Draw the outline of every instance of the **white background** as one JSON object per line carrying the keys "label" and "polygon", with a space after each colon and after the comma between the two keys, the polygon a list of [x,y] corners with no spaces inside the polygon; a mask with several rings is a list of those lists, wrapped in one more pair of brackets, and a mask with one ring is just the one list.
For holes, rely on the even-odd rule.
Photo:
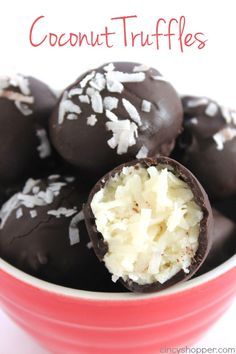
{"label": "white background", "polygon": [[[201,95],[209,95],[227,105],[234,106],[236,94],[235,86],[236,80],[236,54],[235,45],[236,39],[235,0],[220,0],[214,1],[200,0],[196,1],[184,0],[120,0],[114,1],[110,0],[76,0],[54,1],[46,0],[34,1],[0,0],[2,4],[0,12],[0,72],[12,72],[17,71],[38,76],[57,88],[61,88],[71,82],[85,69],[95,67],[105,61],[120,60],[140,61],[158,68],[165,76],[169,78],[180,92],[191,92]],[[136,30],[141,29],[154,33],[156,20],[161,17],[171,18],[185,15],[187,19],[186,31],[193,32],[204,32],[208,39],[207,46],[202,51],[191,48],[182,53],[165,49],[157,51],[153,48],[114,48],[110,49],[100,48],[46,48],[42,47],[34,48],[29,45],[29,30],[33,21],[40,15],[45,15],[45,20],[40,27],[42,35],[47,32],[87,32],[91,30],[98,31],[103,30],[105,25],[112,25],[110,18],[125,15],[137,15],[138,19],[134,22],[132,29]],[[112,30],[119,30],[113,24]]]}
{"label": "white background", "polygon": [[[49,354],[46,350],[42,349],[39,345],[24,332],[11,321],[4,313],[0,311],[0,354]],[[205,335],[200,342],[195,344],[194,348],[232,348],[236,346],[235,331],[236,305],[236,301],[228,310],[224,315]],[[229,353],[234,353],[229,351]]]}
{"label": "white background", "polygon": [[[59,89],[70,83],[86,69],[98,66],[104,62],[127,60],[141,62],[154,66],[166,76],[174,85],[180,93],[193,93],[201,95],[207,95],[219,101],[223,104],[236,108],[236,51],[235,46],[236,40],[235,1],[226,0],[222,1],[158,0],[154,1],[146,0],[138,1],[128,0],[110,1],[102,0],[98,1],[80,0],[51,1],[47,0],[33,1],[6,1],[0,0],[0,72],[4,74],[15,72],[34,75],[44,80],[54,88]],[[34,48],[29,45],[29,29],[34,19],[41,15],[45,15],[45,21],[41,28],[42,32],[75,32],[102,31],[105,25],[111,26],[110,18],[125,15],[138,15],[132,27],[133,30],[141,29],[151,33],[155,32],[155,22],[160,17],[170,18],[185,15],[187,19],[186,30],[190,32],[204,32],[208,40],[206,48],[200,51],[192,48],[187,49],[183,54],[176,50],[170,51],[164,48],[157,52],[154,48],[115,48],[111,49],[97,48]],[[45,353],[10,321],[0,311],[0,354],[30,354]],[[206,336],[199,345],[208,346],[235,346],[235,330],[236,306],[234,305]],[[112,30],[118,29],[113,25]]]}

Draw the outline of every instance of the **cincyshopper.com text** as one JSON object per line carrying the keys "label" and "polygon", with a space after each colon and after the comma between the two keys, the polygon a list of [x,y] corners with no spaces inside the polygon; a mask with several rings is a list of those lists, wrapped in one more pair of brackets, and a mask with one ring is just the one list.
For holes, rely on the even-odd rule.
{"label": "cincyshopper.com text", "polygon": [[171,347],[173,348],[168,347],[164,347],[160,349],[160,353],[165,354],[209,354],[236,354],[236,347],[217,347],[219,348],[213,347],[189,347],[185,346],[187,347],[176,348],[178,347]]}

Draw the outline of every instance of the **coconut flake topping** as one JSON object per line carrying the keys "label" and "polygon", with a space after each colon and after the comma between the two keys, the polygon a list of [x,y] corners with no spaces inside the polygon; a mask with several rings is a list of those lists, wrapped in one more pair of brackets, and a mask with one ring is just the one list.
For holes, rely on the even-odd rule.
{"label": "coconut flake topping", "polygon": [[150,67],[144,64],[142,64],[140,65],[134,66],[133,71],[134,72],[142,72],[147,71],[151,68]]}
{"label": "coconut flake topping", "polygon": [[96,115],[93,114],[87,118],[87,125],[94,126],[96,124],[97,120]]}
{"label": "coconut flake topping", "polygon": [[142,103],[141,109],[144,113],[145,112],[149,113],[151,110],[151,102],[147,101],[148,100],[143,100]]}
{"label": "coconut flake topping", "polygon": [[227,127],[225,128],[224,128],[215,134],[213,136],[214,141],[216,142],[216,146],[217,150],[223,150],[224,146],[224,145],[226,142],[231,140],[236,137],[236,130],[235,128]]}
{"label": "coconut flake topping", "polygon": [[71,220],[69,228],[69,233],[70,245],[72,246],[80,241],[78,225],[83,219],[84,221],[84,215],[82,210],[74,216]]}
{"label": "coconut flake topping", "polygon": [[221,112],[225,120],[228,124],[232,124],[236,125],[236,112],[230,109],[225,107],[221,107]]}
{"label": "coconut flake topping", "polygon": [[76,207],[75,207],[72,209],[68,209],[64,207],[60,207],[59,209],[55,210],[50,210],[46,213],[49,215],[55,216],[56,218],[60,218],[61,216],[68,217],[69,217],[75,214],[77,211]]}
{"label": "coconut flake topping", "polygon": [[38,129],[36,132],[36,134],[40,141],[40,145],[37,148],[37,149],[39,153],[40,158],[44,159],[51,155],[51,147],[48,138],[47,133],[45,129]]}
{"label": "coconut flake topping", "polygon": [[69,92],[65,91],[61,100],[59,107],[58,120],[58,124],[62,124],[66,115],[66,114],[70,113],[74,115],[73,116],[74,118],[81,113],[81,110],[79,106],[75,104],[69,99],[68,98],[68,93]]}
{"label": "coconut flake topping", "polygon": [[108,145],[113,149],[117,148],[117,154],[120,155],[126,153],[127,153],[129,147],[135,145],[136,143],[136,139],[138,136],[138,128],[136,124],[127,119],[125,120],[111,121],[106,123],[106,125],[107,129],[113,133],[113,137],[107,141]]}
{"label": "coconut flake topping", "polygon": [[214,117],[218,111],[218,105],[214,102],[210,102],[207,106],[205,110],[205,113],[207,116]]}
{"label": "coconut flake topping", "polygon": [[111,111],[112,110],[117,108],[118,106],[118,99],[115,97],[108,96],[104,98],[103,102],[104,108]]}
{"label": "coconut flake topping", "polygon": [[[48,186],[45,191],[40,190],[39,185],[38,187],[39,180],[29,179],[26,183],[22,191],[22,192],[17,193],[10,198],[2,207],[0,211],[0,217],[1,221],[0,228],[1,230],[13,210],[20,208],[23,206],[27,208],[31,209],[38,206],[42,206],[51,204],[56,196],[58,196],[62,187],[66,185],[66,183],[57,181],[55,179],[51,179]],[[18,210],[17,214],[18,218],[20,213]]]}
{"label": "coconut flake topping", "polygon": [[124,98],[123,97],[122,102],[124,107],[128,113],[130,117],[137,125],[141,126],[142,124],[140,116],[137,110],[133,104],[126,99]]}
{"label": "coconut flake topping", "polygon": [[138,152],[136,156],[137,159],[146,158],[148,155],[148,149],[144,146],[142,146],[140,150]]}
{"label": "coconut flake topping", "polygon": [[209,101],[208,98],[204,97],[199,98],[197,97],[189,99],[186,103],[188,108],[194,108],[199,106],[208,104]]}
{"label": "coconut flake topping", "polygon": [[[8,76],[0,77],[0,97],[6,98],[15,102],[15,105],[20,112],[24,115],[27,116],[32,114],[34,112],[29,107],[27,104],[32,104],[34,101],[34,97],[29,95],[31,95],[31,93],[29,85],[29,80],[22,75],[18,74],[13,76],[9,77]],[[19,89],[20,92],[16,92],[11,90],[11,87],[15,87]]]}

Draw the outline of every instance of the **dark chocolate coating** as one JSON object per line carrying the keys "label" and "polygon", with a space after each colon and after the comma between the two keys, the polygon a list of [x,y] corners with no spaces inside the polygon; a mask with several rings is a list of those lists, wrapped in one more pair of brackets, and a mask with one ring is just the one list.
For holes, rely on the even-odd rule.
{"label": "dark chocolate coating", "polygon": [[199,268],[205,259],[211,247],[213,222],[211,207],[206,193],[198,181],[189,170],[176,161],[167,157],[160,156],[156,158],[148,158],[136,160],[120,165],[106,175],[96,183],[90,194],[87,202],[84,208],[84,212],[87,229],[91,240],[93,244],[94,251],[101,262],[103,261],[105,255],[108,251],[108,245],[104,240],[102,234],[98,232],[96,227],[95,218],[90,205],[94,196],[113,176],[122,171],[123,167],[139,165],[146,168],[151,166],[164,165],[174,173],[178,177],[188,184],[194,196],[194,199],[196,203],[200,208],[203,214],[203,217],[200,223],[199,239],[199,246],[190,266],[188,275],[182,270],[163,284],[156,282],[151,284],[141,285],[130,279],[126,281],[119,279],[126,288],[135,292],[150,292],[159,291],[175,284],[186,280],[192,277]]}
{"label": "dark chocolate coating", "polygon": [[[18,182],[26,177],[33,175],[35,169],[42,169],[44,160],[39,157],[39,153],[37,149],[40,144],[40,140],[36,133],[40,129],[48,130],[48,119],[56,103],[56,97],[46,84],[32,77],[26,77],[29,84],[30,93],[28,96],[33,97],[34,102],[26,104],[29,109],[33,111],[31,115],[24,115],[16,106],[14,101],[0,95],[0,155],[0,183],[8,187],[13,183]],[[22,94],[19,87],[10,86],[3,90]]]}
{"label": "dark chocolate coating", "polygon": [[196,276],[203,274],[213,269],[218,266],[224,262],[236,253],[236,223],[224,216],[219,212],[215,209],[213,209],[214,228],[213,229],[212,245],[211,249],[204,262],[198,271],[195,275]]}
{"label": "dark chocolate coating", "polygon": [[0,209],[1,207],[5,201],[6,200],[5,197],[5,192],[4,188],[1,188],[0,186]]}
{"label": "dark chocolate coating", "polygon": [[[117,285],[113,285],[109,274],[97,259],[92,249],[87,247],[89,240],[84,221],[78,223],[80,242],[71,246],[69,238],[69,224],[74,215],[69,217],[63,216],[58,217],[46,214],[50,210],[57,210],[62,207],[69,209],[76,207],[78,213],[82,208],[82,204],[86,198],[82,188],[76,184],[66,182],[66,186],[62,187],[58,196],[55,196],[51,204],[44,205],[31,208],[37,211],[37,216],[33,218],[29,214],[30,209],[22,205],[23,216],[17,220],[16,215],[16,208],[12,211],[0,232],[0,256],[11,264],[25,272],[44,280],[65,286],[89,290],[113,291],[119,289]],[[42,180],[37,184],[43,192],[47,188],[50,182],[49,180]],[[65,182],[64,178],[55,179],[56,182]],[[28,195],[33,195],[31,191]]]}
{"label": "dark chocolate coating", "polygon": [[[133,122],[122,103],[122,97],[131,102],[136,108],[141,118],[142,126],[138,128],[138,134],[135,145],[129,147],[126,153],[119,155],[116,150],[109,147],[107,142],[113,135],[111,131],[108,131],[105,125],[109,120],[105,114],[105,109],[100,113],[95,113],[90,104],[80,102],[78,96],[74,96],[71,100],[74,104],[78,104],[82,111],[77,120],[69,120],[65,118],[62,124],[58,124],[58,105],[54,111],[50,121],[50,131],[52,142],[60,155],[67,161],[81,170],[100,177],[107,172],[119,164],[134,159],[142,146],[145,146],[148,150],[148,156],[156,156],[160,154],[169,155],[174,145],[176,136],[180,133],[183,116],[182,108],[180,98],[170,83],[162,80],[156,80],[152,77],[161,74],[156,70],[152,68],[144,72],[146,76],[144,81],[140,82],[135,82],[123,83],[124,89],[122,93],[115,93],[111,92],[106,88],[100,92],[103,100],[106,96],[111,96],[119,99],[118,108],[111,111],[117,115],[120,120],[128,119]],[[133,68],[140,64],[125,62],[116,62],[114,65],[116,70],[127,73],[133,73]],[[67,91],[76,88],[80,88],[80,81],[93,71],[91,70],[78,78],[75,83],[68,87]],[[142,112],[141,107],[143,98],[152,103],[151,112]],[[86,119],[94,113],[98,119],[94,126],[89,126]],[[96,73],[100,73],[104,74],[104,65],[96,69]]]}
{"label": "dark chocolate coating", "polygon": [[231,198],[226,198],[222,200],[219,200],[214,203],[214,207],[219,211],[226,217],[230,219],[236,223],[236,197],[229,197]]}
{"label": "dark chocolate coating", "polygon": [[[180,161],[193,172],[202,184],[211,199],[220,199],[231,196],[236,194],[236,136],[225,142],[221,150],[217,149],[217,143],[212,137],[217,133],[223,129],[228,128],[236,130],[236,125],[232,122],[228,124],[224,117],[220,106],[215,102],[210,100],[205,104],[201,104],[195,107],[189,107],[188,102],[199,98],[195,97],[187,96],[182,99],[184,111],[184,131],[179,141],[181,151],[180,155]],[[210,101],[217,105],[217,112],[212,116],[206,115],[206,109]]]}

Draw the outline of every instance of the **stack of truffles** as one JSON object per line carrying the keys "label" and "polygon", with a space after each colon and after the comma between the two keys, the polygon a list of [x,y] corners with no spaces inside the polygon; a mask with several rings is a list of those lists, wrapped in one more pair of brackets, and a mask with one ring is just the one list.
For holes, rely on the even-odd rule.
{"label": "stack of truffles", "polygon": [[34,78],[19,74],[0,78],[0,257],[26,273],[52,283],[83,290],[110,292],[132,291],[137,292],[147,292],[158,291],[211,270],[236,253],[236,216],[231,212],[236,205],[236,112],[221,106],[216,102],[205,97],[179,96],[171,84],[155,69],[142,64],[126,62],[114,62],[105,64],[80,76],[75,82],[66,88],[58,99],[46,84]]}

